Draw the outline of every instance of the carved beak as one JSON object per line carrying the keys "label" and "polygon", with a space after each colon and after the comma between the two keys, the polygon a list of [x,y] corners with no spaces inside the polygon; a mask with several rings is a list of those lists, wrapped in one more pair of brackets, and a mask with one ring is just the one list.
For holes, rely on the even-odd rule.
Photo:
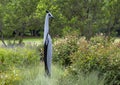
{"label": "carved beak", "polygon": [[55,19],[53,18],[55,17],[51,16],[52,19]]}

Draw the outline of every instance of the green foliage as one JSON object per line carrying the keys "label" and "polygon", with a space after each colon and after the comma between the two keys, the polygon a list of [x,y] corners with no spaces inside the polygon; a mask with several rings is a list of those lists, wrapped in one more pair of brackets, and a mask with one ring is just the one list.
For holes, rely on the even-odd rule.
{"label": "green foliage", "polygon": [[20,74],[23,67],[28,67],[34,65],[38,63],[40,59],[40,57],[36,50],[32,48],[33,49],[29,48],[15,47],[17,48],[0,48],[0,85],[10,85],[17,84],[16,82],[20,80],[21,80]]}
{"label": "green foliage", "polygon": [[73,54],[73,53],[77,51],[78,47],[76,41],[77,43],[77,39],[75,35],[70,35],[72,36],[68,36],[63,39],[61,39],[59,40],[54,43],[54,45],[53,49],[54,47],[53,52],[53,61],[65,66],[67,66],[71,64],[71,61],[69,56]]}
{"label": "green foliage", "polygon": [[82,40],[79,42],[79,46],[78,51],[74,52],[70,57],[71,57],[72,64],[69,69],[69,71],[70,71],[74,74],[79,74],[80,70],[81,71],[85,73],[88,73],[93,71],[95,70],[96,72],[96,70],[100,72],[100,75],[106,76],[106,83],[109,84],[114,84],[119,85],[120,83],[119,76],[120,78],[120,71],[119,73],[120,67],[120,51],[118,46],[113,42],[108,41],[104,36],[99,36],[92,38],[91,41]]}
{"label": "green foliage", "polygon": [[0,51],[0,57],[1,61],[0,62],[4,65],[9,65],[8,68],[9,66],[14,64],[15,66],[15,64],[20,65],[24,65],[31,64],[35,63],[35,59],[36,61],[40,58],[39,57],[38,53],[34,50],[24,48],[20,48],[19,47],[15,48],[11,49],[12,48],[9,49],[5,48],[1,48]]}
{"label": "green foliage", "polygon": [[[53,85],[74,85],[72,84],[80,85],[78,84],[87,85],[89,84],[98,85],[98,84],[103,85],[104,83],[107,85],[114,85],[112,84],[119,85],[120,83],[120,79],[119,81],[120,75],[120,71],[119,73],[120,67],[120,43],[118,42],[113,42],[113,39],[109,39],[105,36],[101,34],[102,35],[97,35],[93,37],[88,41],[85,37],[81,37],[79,38],[76,32],[73,32],[70,37],[69,33],[66,37],[56,40],[55,41],[53,45],[53,64],[57,64],[57,63],[61,64],[66,67],[65,71],[63,73],[62,69],[53,66],[52,71],[52,76],[50,79],[45,77],[43,73],[43,69],[45,68],[41,68],[41,66],[44,67],[43,63],[41,62],[40,69],[38,65],[40,58],[40,56],[39,56],[42,52],[42,47],[44,46],[40,45],[39,47],[33,44],[27,45],[25,47],[5,48],[1,48],[0,51],[0,84],[5,85],[19,85],[17,84],[24,85],[29,85],[34,83],[38,85],[40,84],[44,85],[48,84],[48,82]],[[36,47],[38,51],[40,52],[36,51]],[[38,64],[37,66],[36,68],[36,64]],[[59,74],[60,71],[60,76]]]}
{"label": "green foliage", "polygon": [[3,82],[0,82],[1,85],[34,85],[32,84],[37,85],[62,85],[60,84],[65,85],[74,85],[72,84],[81,85],[98,85],[99,82],[99,85],[103,85],[104,83],[104,79],[100,79],[98,78],[98,74],[99,73],[95,72],[88,74],[84,75],[83,73],[78,74],[80,75],[75,76],[71,75],[67,76],[63,75],[65,74],[63,70],[60,66],[52,65],[52,76],[50,78],[45,76],[44,74],[44,70],[42,62],[39,66],[37,65],[36,65],[33,67],[26,68],[22,68],[22,70],[18,69],[16,69],[12,68],[13,72],[12,71],[9,75],[8,71],[5,75],[6,79],[4,78],[5,79],[1,81]]}
{"label": "green foliage", "polygon": [[[69,30],[72,31],[69,29],[80,31],[82,36],[83,35],[89,38],[97,33],[102,32],[103,32],[110,36],[116,34],[116,29],[119,29],[120,25],[120,15],[119,17],[120,11],[119,12],[120,5],[119,7],[120,1],[118,0],[114,0],[106,1],[108,0],[99,1],[95,1],[77,0],[73,1],[73,0],[68,1],[60,0],[62,1],[54,0],[53,1],[47,0],[21,0],[17,1],[13,0],[6,0],[4,1],[0,1],[0,12],[1,10],[0,17],[0,23],[2,27],[2,31],[5,37],[6,36],[12,36],[12,32],[15,30],[19,31],[26,34],[31,30],[40,30],[40,35],[44,35],[42,34],[43,29],[45,16],[45,11],[49,9],[54,16],[56,18],[50,22],[50,31],[51,35],[55,37],[58,36],[63,36],[64,32]],[[0,29],[1,31],[1,27]]]}
{"label": "green foliage", "polygon": [[64,39],[56,41],[55,45],[54,46],[54,50],[53,61],[61,64],[67,66],[68,75],[70,74],[78,76],[77,75],[82,72],[86,74],[87,73],[89,73],[93,71],[98,71],[99,73],[99,77],[104,76],[105,78],[105,83],[109,85],[110,84],[114,85],[112,84],[119,85],[120,83],[120,79],[119,81],[120,75],[120,54],[119,43],[115,43],[114,40],[115,39],[110,39],[102,34],[92,37],[88,42],[85,37],[77,38],[75,37],[77,36],[70,36]]}
{"label": "green foliage", "polygon": [[10,70],[8,70],[4,72],[0,72],[0,85],[17,85],[20,80],[21,80],[20,73],[21,71],[18,69],[12,66],[11,66]]}

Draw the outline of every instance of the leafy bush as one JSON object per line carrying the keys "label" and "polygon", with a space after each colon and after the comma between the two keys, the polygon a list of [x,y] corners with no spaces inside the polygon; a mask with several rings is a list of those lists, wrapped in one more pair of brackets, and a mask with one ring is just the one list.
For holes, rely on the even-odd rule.
{"label": "leafy bush", "polygon": [[54,62],[58,62],[63,65],[67,66],[68,74],[78,75],[81,71],[84,73],[89,73],[93,71],[97,71],[99,72],[99,76],[105,76],[106,82],[106,84],[119,85],[120,83],[120,48],[120,43],[114,43],[113,40],[115,39],[108,39],[107,36],[101,35],[97,35],[93,37],[88,41],[85,37],[83,37],[79,38],[75,36],[70,36],[55,43],[54,47],[54,51],[53,60]]}
{"label": "leafy bush", "polygon": [[9,65],[8,68],[9,66],[14,64],[15,65],[20,65],[18,66],[22,65],[33,64],[34,63],[40,58],[38,53],[36,52],[37,51],[29,48],[24,48],[19,47],[15,48],[1,48],[0,51],[0,58],[1,62],[0,60],[2,66],[3,65]]}
{"label": "leafy bush", "polygon": [[[95,71],[99,71],[100,73],[100,75],[102,75],[106,76],[106,82],[107,84],[118,85],[120,84],[120,50],[118,46],[118,44],[116,44],[113,42],[111,42],[107,40],[104,39],[106,38],[100,37],[98,39],[98,36],[92,39],[92,41],[83,40],[82,42],[82,40],[78,43],[80,44],[78,50],[79,51],[77,51],[70,56],[72,58],[70,58],[72,62],[72,64],[69,68],[68,70],[72,73],[77,75],[78,74],[82,71],[82,72],[87,73],[91,72],[95,70]],[[94,43],[93,41],[94,39]]]}
{"label": "leafy bush", "polygon": [[16,48],[0,48],[0,85],[12,85],[18,81],[21,80],[20,74],[20,70],[24,67],[28,67],[32,65],[34,65],[39,62],[40,58],[39,53],[36,53],[38,52],[34,49],[28,48],[18,47],[14,47]]}
{"label": "leafy bush", "polygon": [[0,72],[0,85],[18,85],[18,82],[21,80],[20,73],[21,72],[20,69],[15,68],[17,67],[12,67],[12,65],[9,69],[9,70],[2,72]]}
{"label": "leafy bush", "polygon": [[77,39],[76,36],[68,36],[63,39],[61,39],[57,41],[54,43],[53,52],[53,61],[56,63],[58,63],[62,65],[67,66],[71,64],[70,55],[77,51],[78,47],[76,41],[77,43]]}

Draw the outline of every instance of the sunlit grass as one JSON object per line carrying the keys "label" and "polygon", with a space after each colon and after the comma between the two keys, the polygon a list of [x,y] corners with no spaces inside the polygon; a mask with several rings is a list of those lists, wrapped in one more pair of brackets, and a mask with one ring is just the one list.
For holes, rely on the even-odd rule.
{"label": "sunlit grass", "polygon": [[114,42],[117,43],[119,43],[120,42],[120,38],[116,38]]}
{"label": "sunlit grass", "polygon": [[45,76],[44,73],[44,67],[41,63],[40,67],[39,65],[31,68],[29,69],[25,69],[25,70],[21,72],[22,81],[20,81],[19,85],[104,85],[104,79],[102,79],[98,77],[98,73],[97,72],[93,72],[89,74],[85,74],[81,73],[76,76],[72,75],[69,74],[68,76],[64,76],[64,70],[60,68],[62,67],[53,65],[52,68],[52,76],[50,77]]}
{"label": "sunlit grass", "polygon": [[73,76],[75,75],[70,75],[63,79],[61,85],[104,85],[105,80],[103,79],[105,78],[99,78],[98,76],[98,72],[92,72],[88,74],[86,74],[80,73],[80,74]]}
{"label": "sunlit grass", "polygon": [[24,69],[26,70],[21,73],[23,79],[20,83],[19,85],[58,85],[58,82],[60,78],[63,73],[63,71],[60,67],[56,66],[53,65],[52,68],[52,73],[51,77],[48,77],[43,74],[45,74],[44,71],[44,66],[42,65],[34,67],[33,67],[30,69]]}
{"label": "sunlit grass", "polygon": [[42,38],[27,38],[23,39],[23,42],[41,42],[42,40]]}
{"label": "sunlit grass", "polygon": [[[25,45],[29,44],[33,44],[33,45],[35,44],[40,45],[38,44],[42,44],[43,39],[41,38],[37,38],[39,37],[35,38],[37,37],[33,38],[35,37],[31,38],[25,38],[24,37],[23,42]],[[5,39],[4,41],[7,45],[8,43],[9,45],[9,40]],[[14,41],[15,40],[11,39],[10,42],[13,43]],[[0,41],[0,46],[3,45],[2,41]],[[15,42],[18,43],[20,41],[16,40]]]}

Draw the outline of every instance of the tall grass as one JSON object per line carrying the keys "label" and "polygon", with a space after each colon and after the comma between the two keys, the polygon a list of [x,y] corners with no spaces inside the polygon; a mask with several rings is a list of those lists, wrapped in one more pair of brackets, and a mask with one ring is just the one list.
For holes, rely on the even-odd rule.
{"label": "tall grass", "polygon": [[50,77],[45,76],[44,73],[44,69],[42,65],[34,67],[33,67],[29,69],[24,69],[26,70],[21,73],[22,77],[22,79],[24,80],[20,81],[19,85],[104,85],[104,80],[98,78],[98,74],[99,73],[95,72],[88,74],[84,74],[80,73],[79,75],[75,76],[72,75],[64,76],[64,72],[65,73],[63,69],[62,70],[60,66],[57,66],[53,65],[52,68],[52,76]]}
{"label": "tall grass", "polygon": [[61,67],[55,66],[53,64],[52,69],[52,76],[50,77],[48,77],[44,75],[45,73],[44,74],[44,69],[42,65],[38,66],[36,66],[29,69],[24,69],[26,70],[21,73],[23,80],[19,82],[21,83],[18,85],[58,85],[58,81],[62,75],[63,73],[63,69],[62,71]]}
{"label": "tall grass", "polygon": [[62,78],[62,83],[58,84],[61,85],[104,85],[104,81],[105,81],[103,77],[103,79],[98,77],[98,72],[90,72],[92,73],[86,74],[80,73],[76,75],[70,75],[63,79]]}

